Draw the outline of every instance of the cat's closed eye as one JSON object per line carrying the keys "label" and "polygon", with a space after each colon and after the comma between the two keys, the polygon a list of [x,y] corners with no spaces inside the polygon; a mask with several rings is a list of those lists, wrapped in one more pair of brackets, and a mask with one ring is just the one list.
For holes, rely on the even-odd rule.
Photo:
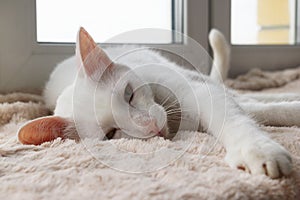
{"label": "cat's closed eye", "polygon": [[124,97],[125,101],[129,103],[130,105],[134,97],[134,94],[133,89],[130,84],[127,84],[127,85],[124,92]]}

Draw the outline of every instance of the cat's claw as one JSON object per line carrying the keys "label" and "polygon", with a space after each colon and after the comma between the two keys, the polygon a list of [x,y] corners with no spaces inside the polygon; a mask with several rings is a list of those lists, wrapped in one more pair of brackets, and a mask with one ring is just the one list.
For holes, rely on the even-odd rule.
{"label": "cat's claw", "polygon": [[227,154],[225,158],[226,162],[233,168],[241,169],[252,174],[264,174],[272,178],[279,178],[283,176],[286,176],[290,174],[292,170],[292,160],[290,154],[282,146],[268,138],[263,137],[256,141],[249,144],[243,145],[238,145],[234,147],[227,148]]}

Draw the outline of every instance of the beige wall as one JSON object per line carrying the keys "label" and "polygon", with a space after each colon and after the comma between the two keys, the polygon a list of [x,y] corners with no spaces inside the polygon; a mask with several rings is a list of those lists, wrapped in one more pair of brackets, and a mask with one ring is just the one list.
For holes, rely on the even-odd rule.
{"label": "beige wall", "polygon": [[289,26],[290,22],[289,15],[289,0],[258,0],[258,16],[257,21],[259,25],[263,27],[264,26],[270,27],[271,26]]}

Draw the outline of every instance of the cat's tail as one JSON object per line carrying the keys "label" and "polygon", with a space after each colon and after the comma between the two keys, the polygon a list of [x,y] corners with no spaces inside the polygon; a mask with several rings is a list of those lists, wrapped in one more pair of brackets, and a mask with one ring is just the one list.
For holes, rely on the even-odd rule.
{"label": "cat's tail", "polygon": [[212,48],[213,52],[213,56],[214,58],[213,63],[210,74],[210,77],[214,80],[222,82],[226,80],[230,66],[230,51],[231,51],[229,43],[226,40],[223,34],[219,31],[215,29],[212,29],[209,34],[209,42]]}

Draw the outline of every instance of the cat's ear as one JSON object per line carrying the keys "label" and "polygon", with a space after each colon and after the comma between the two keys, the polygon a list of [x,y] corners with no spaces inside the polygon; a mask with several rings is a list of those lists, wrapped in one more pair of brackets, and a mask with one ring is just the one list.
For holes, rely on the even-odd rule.
{"label": "cat's ear", "polygon": [[30,121],[21,127],[18,132],[18,138],[21,143],[26,144],[40,145],[42,143],[51,141],[59,137],[64,138],[68,137],[67,136],[65,132],[65,131],[69,124],[69,121],[63,118],[56,116],[50,116],[46,117],[43,117]]}
{"label": "cat's ear", "polygon": [[93,77],[101,75],[106,69],[112,65],[112,61],[111,60],[103,50],[97,45],[93,39],[85,29],[81,27],[79,31],[77,36],[76,49],[76,54],[77,60],[79,67],[83,67],[84,69],[85,74],[89,77]]}

